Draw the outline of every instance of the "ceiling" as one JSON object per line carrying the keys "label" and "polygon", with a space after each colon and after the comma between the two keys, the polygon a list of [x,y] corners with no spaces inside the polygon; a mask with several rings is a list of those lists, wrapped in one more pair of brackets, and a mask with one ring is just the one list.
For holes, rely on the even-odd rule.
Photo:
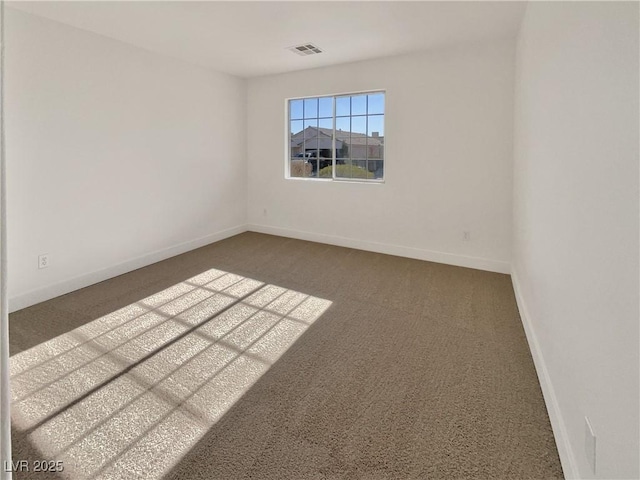
{"label": "ceiling", "polygon": [[[377,2],[354,1],[348,2],[319,1],[303,2],[260,2],[124,1],[24,2],[7,2],[11,7],[205,67],[243,77],[280,73],[413,52],[459,44],[516,36],[525,8],[525,2],[401,2],[397,1]],[[305,43],[313,43],[325,51],[321,55],[297,56],[286,48]]]}

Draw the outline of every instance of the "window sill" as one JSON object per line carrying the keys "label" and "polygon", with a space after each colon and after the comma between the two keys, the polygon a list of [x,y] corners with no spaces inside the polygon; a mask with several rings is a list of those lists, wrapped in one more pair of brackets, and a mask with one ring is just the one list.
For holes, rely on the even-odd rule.
{"label": "window sill", "polygon": [[335,178],[337,179],[329,178],[324,178],[302,177],[285,177],[285,180],[301,181],[308,182],[334,183],[355,184],[380,185],[386,184],[384,179],[378,180],[363,180],[344,178],[345,179]]}

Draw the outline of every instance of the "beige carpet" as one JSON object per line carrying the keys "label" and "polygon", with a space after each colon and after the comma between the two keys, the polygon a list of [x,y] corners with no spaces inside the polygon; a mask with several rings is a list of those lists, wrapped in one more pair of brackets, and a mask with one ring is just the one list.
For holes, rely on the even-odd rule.
{"label": "beige carpet", "polygon": [[252,233],[246,233],[11,314],[10,319],[15,460],[62,459],[65,469],[59,474],[16,472],[16,478],[317,479],[564,478],[538,381],[519,318],[509,276]]}

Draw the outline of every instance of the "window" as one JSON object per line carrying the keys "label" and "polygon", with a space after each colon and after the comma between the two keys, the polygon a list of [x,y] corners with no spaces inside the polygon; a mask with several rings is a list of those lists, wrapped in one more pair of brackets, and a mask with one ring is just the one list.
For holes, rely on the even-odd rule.
{"label": "window", "polygon": [[384,166],[384,114],[385,92],[376,91],[345,95],[292,99],[288,101],[289,121],[289,145],[288,162],[289,178],[303,178],[368,181],[379,182],[383,180]]}

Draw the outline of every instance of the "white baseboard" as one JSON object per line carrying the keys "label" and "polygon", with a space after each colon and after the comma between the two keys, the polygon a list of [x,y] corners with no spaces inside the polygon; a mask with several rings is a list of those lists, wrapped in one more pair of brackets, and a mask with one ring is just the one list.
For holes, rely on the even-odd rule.
{"label": "white baseboard", "polygon": [[231,228],[147,254],[124,262],[117,265],[82,275],[18,295],[9,299],[9,311],[12,312],[94,284],[166,259],[247,231],[246,225],[240,225]]}
{"label": "white baseboard", "polygon": [[249,224],[246,230],[250,231],[316,242],[398,256],[476,269],[500,273],[510,274],[510,266],[509,262],[460,255],[402,246],[387,244],[329,235],[255,224]]}
{"label": "white baseboard", "polygon": [[579,473],[572,449],[552,382],[529,313],[520,288],[518,273],[512,268],[511,276],[516,300],[529,346],[532,355],[553,431],[564,474],[566,479],[579,479]]}
{"label": "white baseboard", "polygon": [[253,224],[238,226],[132,259],[114,266],[85,274],[54,284],[17,295],[9,299],[9,311],[12,312],[94,284],[200,247],[247,231],[251,231],[305,240],[411,258],[501,273],[510,273],[510,266],[508,262],[459,255],[414,248],[353,239],[341,237]]}

